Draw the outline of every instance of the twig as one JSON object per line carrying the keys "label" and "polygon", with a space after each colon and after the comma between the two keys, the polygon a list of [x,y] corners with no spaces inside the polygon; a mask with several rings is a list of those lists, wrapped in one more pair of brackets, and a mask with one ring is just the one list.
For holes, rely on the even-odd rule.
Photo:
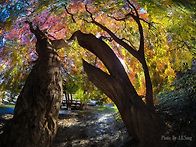
{"label": "twig", "polygon": [[92,20],[91,23],[95,24],[96,25],[108,33],[115,42],[122,46],[130,52],[134,57],[139,58],[139,54],[138,54],[137,50],[136,50],[131,46],[125,42],[121,39],[116,36],[114,32],[113,32],[109,29],[98,22],[94,19],[92,14],[88,9],[86,4],[85,7],[85,8],[88,13],[89,13]]}
{"label": "twig", "polygon": [[86,3],[85,7],[86,13],[87,11],[90,15],[90,17],[94,22],[94,19],[92,13],[88,10],[87,5]]}
{"label": "twig", "polygon": [[136,48],[128,39],[124,38],[121,39],[123,42],[124,40],[128,42],[131,46],[132,48],[136,50]]}
{"label": "twig", "polygon": [[[136,17],[135,15],[130,12],[128,13],[122,18],[117,18],[113,16],[109,15],[106,15],[109,17],[117,21],[126,21],[129,17],[133,17],[131,18]],[[139,17],[138,19],[148,24],[149,27],[152,27],[150,26],[154,27],[151,22],[149,22],[144,19]]]}
{"label": "twig", "polygon": [[68,10],[65,5],[65,9],[67,13],[71,16],[73,22],[76,23],[76,20],[74,19],[74,15],[68,11]]}
{"label": "twig", "polygon": [[85,19],[81,19],[84,21],[88,23],[92,23],[92,21],[89,21]]}
{"label": "twig", "polygon": [[[136,15],[139,19],[139,15],[137,10],[135,6],[128,0],[126,0],[130,6],[134,9]],[[132,14],[134,15],[133,12]]]}

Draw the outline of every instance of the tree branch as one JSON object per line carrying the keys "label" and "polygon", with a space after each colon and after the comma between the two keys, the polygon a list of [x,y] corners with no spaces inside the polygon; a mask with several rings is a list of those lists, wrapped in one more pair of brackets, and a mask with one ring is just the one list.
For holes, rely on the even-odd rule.
{"label": "tree branch", "polygon": [[29,25],[30,29],[30,30],[33,34],[36,33],[34,28],[33,27],[32,22],[26,21],[24,22],[27,23]]}
{"label": "tree branch", "polygon": [[65,8],[66,12],[70,15],[73,22],[76,23],[75,18],[74,20],[74,15],[71,13],[70,13],[66,7],[65,5]]}
{"label": "tree branch", "polygon": [[133,8],[135,12],[137,17],[139,17],[139,14],[135,6],[128,0],[126,0],[129,5]]}
{"label": "tree branch", "polygon": [[140,41],[139,50],[138,50],[143,56],[144,54],[144,37],[143,28],[140,21],[138,17],[134,16],[131,17],[134,19],[138,26],[140,37]]}
{"label": "tree branch", "polygon": [[104,72],[100,69],[90,64],[83,59],[83,66],[84,70],[87,74],[90,81],[91,81],[101,90],[116,103],[117,100],[115,95],[114,94],[115,88],[114,90],[113,84],[113,80],[111,76]]}
{"label": "tree branch", "polygon": [[91,23],[95,24],[96,25],[108,33],[114,40],[116,42],[120,45],[122,46],[130,52],[134,57],[139,58],[139,55],[137,51],[128,44],[121,39],[116,36],[113,32],[106,27],[101,24],[94,19],[91,12],[87,9],[87,6],[85,6],[86,11],[89,13],[92,20]]}
{"label": "tree branch", "polygon": [[121,39],[124,40],[128,42],[132,48],[136,50],[136,48],[128,39],[124,38]]}
{"label": "tree branch", "polygon": [[90,17],[93,21],[94,19],[92,13],[88,10],[87,5],[86,3],[85,7],[86,13],[87,11],[90,15]]}
{"label": "tree branch", "polygon": [[134,9],[136,15],[132,14],[134,13],[129,13],[130,16],[134,19],[138,26],[140,37],[140,44],[138,52],[139,51],[144,57],[144,37],[142,23],[141,25],[139,14],[135,6],[128,0],[126,0],[129,5]]}
{"label": "tree branch", "polygon": [[80,33],[79,29],[78,31],[74,32],[70,38],[66,40],[69,42],[73,40],[78,36],[76,35]]}
{"label": "tree branch", "polygon": [[[127,13],[123,18],[117,18],[113,16],[109,15],[106,15],[111,18],[112,18],[117,21],[124,21],[128,19],[129,17],[133,17],[134,13],[133,15],[132,12]],[[152,23],[149,22],[144,19],[139,17],[139,21],[140,20],[148,24],[149,27],[153,26]]]}
{"label": "tree branch", "polygon": [[31,32],[35,35],[37,39],[41,39],[47,36],[46,35],[46,34],[40,30],[38,26],[37,25],[35,30],[33,27],[32,22],[26,21],[24,22],[27,23],[29,25],[30,29]]}

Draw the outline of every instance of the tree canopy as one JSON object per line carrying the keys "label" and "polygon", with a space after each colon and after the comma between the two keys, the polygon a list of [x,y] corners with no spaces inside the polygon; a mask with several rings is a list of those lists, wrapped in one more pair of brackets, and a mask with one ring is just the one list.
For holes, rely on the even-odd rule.
{"label": "tree canopy", "polygon": [[[49,37],[53,40],[58,39],[68,39],[72,33],[79,29],[84,32],[88,33],[92,33],[99,38],[104,40],[114,51],[125,68],[130,79],[140,95],[144,95],[145,91],[145,83],[143,71],[141,66],[135,58],[131,55],[121,46],[112,40],[106,32],[91,22],[91,17],[101,24],[107,27],[112,31],[120,38],[136,49],[139,47],[139,33],[137,23],[128,14],[134,9],[129,7],[127,1],[121,0],[111,0],[107,1],[95,0],[86,0],[82,1],[76,0],[57,0],[42,1],[32,0],[28,1],[22,0],[11,1],[7,0],[2,0],[0,8],[0,83],[1,95],[9,94],[13,97],[18,94],[34,62],[37,58],[35,51],[35,47],[36,37],[30,32],[28,24],[24,21],[31,21],[35,27],[39,26],[41,30],[48,32]],[[144,30],[146,59],[150,69],[150,73],[155,94],[165,90],[171,89],[170,86],[174,79],[177,72],[187,70],[191,65],[192,58],[196,56],[195,31],[195,14],[194,1],[190,0],[188,2],[171,0],[163,1],[159,2],[154,0],[133,0],[134,4],[140,16]],[[63,44],[63,48],[57,51],[62,61],[62,70],[64,71],[65,79],[68,79],[68,74],[81,81],[87,81],[80,76],[84,74],[82,70],[82,57],[89,62],[105,71],[107,71],[103,64],[96,56],[80,47],[76,41],[70,43]],[[90,13],[84,8],[87,4]],[[81,87],[83,82],[76,83]],[[67,80],[72,82],[74,80]],[[85,88],[78,88],[80,90]]]}

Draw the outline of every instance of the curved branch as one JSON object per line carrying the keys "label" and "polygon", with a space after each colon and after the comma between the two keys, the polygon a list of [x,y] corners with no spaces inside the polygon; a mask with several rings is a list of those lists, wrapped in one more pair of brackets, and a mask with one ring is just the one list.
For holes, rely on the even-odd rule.
{"label": "curved branch", "polygon": [[87,9],[87,5],[85,8],[86,8],[86,11],[90,14],[92,21],[90,22],[96,25],[108,33],[114,40],[116,42],[120,45],[122,46],[129,51],[132,55],[138,59],[139,57],[140,59],[138,52],[132,47],[121,39],[119,38],[110,30],[109,29],[98,22],[92,17],[92,13]]}
{"label": "curved branch", "polygon": [[[140,21],[139,15],[136,9],[133,4],[130,5],[133,7],[136,14],[135,16],[133,13],[128,14],[135,20],[136,24],[137,23],[140,35],[140,45],[138,50],[136,50],[131,46],[127,43],[118,37],[109,29],[105,26],[98,22],[93,18],[93,14],[88,10],[87,5],[85,5],[86,12],[90,15],[91,21],[88,23],[92,23],[96,25],[106,32],[112,37],[114,41],[123,47],[136,58],[137,58],[142,65],[143,69],[144,69],[146,85],[146,99],[147,103],[150,103],[150,105],[153,105],[153,97],[152,85],[149,73],[148,68],[146,64],[144,52],[144,40],[143,29],[142,25]],[[68,40],[69,41],[73,40],[76,36],[77,38],[78,39],[82,39],[84,34],[80,31],[76,31]],[[87,43],[87,41],[78,40],[79,43],[82,47],[86,48],[91,49]],[[95,51],[94,49],[93,51]],[[79,36],[81,37],[78,37]]]}
{"label": "curved branch", "polygon": [[126,0],[129,5],[133,8],[135,12],[137,17],[139,17],[139,14],[135,6],[128,0]]}
{"label": "curved branch", "polygon": [[77,36],[81,31],[79,30],[75,32],[74,32],[70,38],[66,40],[69,42],[75,39]]}
{"label": "curved branch", "polygon": [[95,24],[96,25],[108,33],[114,40],[116,42],[120,45],[122,46],[128,51],[136,58],[137,58],[142,65],[142,66],[144,70],[146,86],[146,101],[148,105],[153,107],[153,95],[152,84],[149,73],[148,67],[145,60],[144,47],[144,34],[142,24],[141,25],[139,14],[137,10],[133,4],[132,4],[127,0],[129,4],[130,5],[132,6],[136,14],[135,16],[133,13],[129,13],[126,17],[128,17],[130,15],[135,21],[137,23],[140,36],[140,43],[139,48],[140,49],[136,50],[131,46],[127,43],[123,41],[123,40],[119,38],[110,30],[106,27],[101,24],[94,19],[92,14],[87,8],[87,6],[85,7],[87,12],[89,13],[92,20],[91,23]]}
{"label": "curved branch", "polygon": [[[130,12],[126,14],[125,15],[123,18],[117,18],[113,16],[109,15],[106,15],[109,17],[117,21],[124,21],[128,19],[129,17],[133,17],[133,16],[132,12]],[[144,19],[139,17],[139,21],[140,20],[148,24],[149,27],[153,26],[151,22],[149,22]]]}
{"label": "curved branch", "polygon": [[140,41],[139,50],[138,51],[142,54],[140,55],[144,56],[144,36],[143,29],[142,25],[140,21],[141,20],[139,16],[139,14],[135,6],[128,0],[126,0],[129,5],[134,9],[136,15],[135,15],[132,13],[128,13],[135,21],[137,23],[139,31],[140,37]]}
{"label": "curved branch", "polygon": [[88,10],[87,3],[85,6],[86,13],[87,11],[90,15],[90,17],[93,21],[94,19],[92,13]]}
{"label": "curved branch", "polygon": [[71,13],[70,13],[66,7],[65,5],[65,8],[66,12],[70,15],[73,22],[76,23],[75,18],[74,20],[74,15]]}
{"label": "curved branch", "polygon": [[87,74],[90,81],[92,81],[95,85],[96,86],[101,90],[116,103],[116,101],[118,101],[114,95],[114,91],[115,91],[113,86],[115,85],[114,82],[113,78],[111,76],[104,72],[100,69],[90,64],[83,59],[83,66],[84,70]]}
{"label": "curved branch", "polygon": [[134,19],[138,26],[140,37],[140,41],[139,50],[138,50],[141,54],[142,55],[144,56],[144,33],[142,25],[140,21],[139,17],[137,17],[134,15],[132,15],[133,20]]}
{"label": "curved branch", "polygon": [[47,38],[46,34],[44,32],[40,30],[38,26],[37,25],[35,30],[32,24],[32,22],[26,21],[24,22],[27,23],[29,25],[30,29],[31,32],[35,35],[38,40],[46,37]]}
{"label": "curved branch", "polygon": [[127,39],[126,38],[122,38],[122,40],[124,40],[130,44],[130,46],[136,50],[135,46]]}

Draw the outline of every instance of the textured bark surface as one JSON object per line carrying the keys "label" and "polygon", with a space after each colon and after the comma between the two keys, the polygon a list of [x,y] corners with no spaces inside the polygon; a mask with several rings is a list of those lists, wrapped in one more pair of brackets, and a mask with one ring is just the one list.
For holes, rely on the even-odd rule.
{"label": "textured bark surface", "polygon": [[122,39],[121,39],[113,32],[108,28],[97,21],[93,18],[93,14],[88,10],[87,5],[85,5],[86,12],[88,12],[91,18],[90,24],[91,22],[109,34],[112,39],[118,44],[125,48],[131,55],[137,59],[142,66],[144,72],[145,82],[145,88],[146,92],[145,97],[146,104],[149,105],[147,106],[153,110],[154,110],[153,93],[152,82],[150,76],[149,70],[146,62],[144,50],[144,33],[143,28],[141,22],[141,20],[149,24],[147,25],[150,25],[150,23],[149,23],[143,19],[141,19],[137,10],[135,6],[128,0],[126,0],[128,4],[132,9],[133,7],[133,11],[130,12],[125,15],[124,18],[120,18],[111,17],[113,18],[117,21],[123,21],[127,19],[128,17],[132,17],[138,26],[138,30],[140,35],[139,41],[140,40],[138,49],[132,44],[131,43],[129,44]]}
{"label": "textured bark surface", "polygon": [[108,96],[109,96],[116,105],[126,126],[129,133],[137,142],[138,140],[138,146],[148,146],[152,147],[161,146],[165,146],[161,142],[161,136],[164,130],[163,125],[158,117],[141,99],[138,95],[135,89],[129,79],[122,65],[117,57],[107,44],[103,41],[97,38],[91,34],[85,34],[80,31],[76,31],[71,38],[72,40],[75,36],[77,38],[79,45],[85,48],[95,54],[104,64],[107,68],[109,72],[109,75],[98,68],[90,64],[83,60],[84,69],[88,76],[91,81]]}
{"label": "textured bark surface", "polygon": [[34,30],[30,23],[31,32],[34,33],[37,39],[36,48],[39,57],[34,66],[26,81],[25,85],[22,90],[17,100],[15,108],[14,116],[11,122],[5,127],[5,131],[1,139],[1,144],[0,146],[5,147],[49,147],[56,133],[57,129],[57,122],[59,109],[62,96],[62,82],[60,68],[60,62],[58,56],[51,45],[49,40],[38,28]]}

